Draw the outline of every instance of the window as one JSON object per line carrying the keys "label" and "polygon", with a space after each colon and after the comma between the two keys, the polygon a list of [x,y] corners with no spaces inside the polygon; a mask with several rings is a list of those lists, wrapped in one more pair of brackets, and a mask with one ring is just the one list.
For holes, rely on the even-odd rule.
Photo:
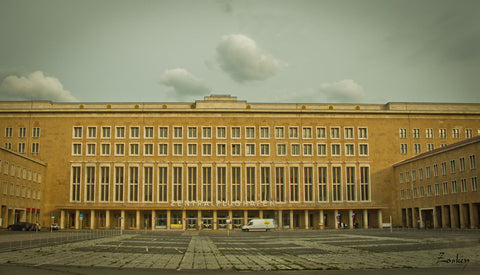
{"label": "window", "polygon": [[346,167],[346,174],[347,194],[347,201],[355,201],[356,199],[356,180],[355,167]]}
{"label": "window", "polygon": [[255,144],[246,144],[246,156],[254,156],[255,154]]}
{"label": "window", "polygon": [[452,190],[452,194],[455,193],[457,193],[457,182],[456,180],[452,180],[451,184]]}
{"label": "window", "polygon": [[89,127],[87,128],[88,136],[86,137],[91,138],[95,138],[97,137],[97,133],[96,132],[97,128],[95,127]]}
{"label": "window", "polygon": [[160,126],[162,127],[159,127],[159,132],[158,137],[162,139],[164,139],[168,138],[168,127],[164,126]]}
{"label": "window", "polygon": [[440,130],[439,128],[439,137],[443,139],[445,139],[447,135],[446,129],[445,128],[441,128]]}
{"label": "window", "polygon": [[293,202],[298,202],[299,200],[299,167],[290,167],[289,173],[290,171],[289,179],[290,179],[289,183],[290,187],[290,201]]}
{"label": "window", "polygon": [[246,201],[256,201],[256,188],[255,183],[256,185],[255,167],[246,167]]}
{"label": "window", "polygon": [[434,144],[429,144],[431,143],[427,144],[427,151],[430,151],[434,150]]}
{"label": "window", "polygon": [[75,143],[73,144],[72,155],[76,156],[80,156],[82,153],[82,144],[80,143]]}
{"label": "window", "polygon": [[327,154],[327,148],[326,144],[317,144],[317,155],[320,156],[326,156]]}
{"label": "window", "polygon": [[85,197],[85,201],[88,202],[93,202],[95,198],[95,167],[86,167],[86,181],[85,190],[86,188]]}
{"label": "window", "polygon": [[32,145],[32,153],[34,154],[38,154],[39,152],[39,143],[37,142],[33,142]]}
{"label": "window", "polygon": [[462,178],[461,181],[461,192],[466,192],[468,191],[467,180],[466,178]]}
{"label": "window", "polygon": [[129,202],[138,202],[138,185],[139,167],[130,167],[129,172]]}
{"label": "window", "polygon": [[468,138],[472,138],[473,136],[472,129],[465,129],[465,136],[468,140]]}
{"label": "window", "polygon": [[270,180],[270,167],[261,167],[260,170],[260,191],[261,195],[260,200],[263,201],[270,201],[271,199]]}
{"label": "window", "polygon": [[476,159],[475,155],[471,155],[469,156],[470,162],[470,169],[476,169]]}
{"label": "window", "polygon": [[212,152],[212,145],[209,143],[205,144],[202,144],[202,155],[205,156],[211,156]]}
{"label": "window", "polygon": [[18,144],[18,152],[21,153],[25,153],[25,143],[21,142],[19,143]]}
{"label": "window", "polygon": [[[13,129],[12,127],[6,127],[5,130],[5,137],[12,137]],[[75,135],[74,136],[75,138]]]}
{"label": "window", "polygon": [[[217,201],[219,201],[223,202],[227,201],[227,192],[226,187],[227,189],[226,182],[226,167],[217,167]],[[208,194],[208,190],[204,192],[207,192]]]}
{"label": "window", "polygon": [[12,150],[12,144],[10,143],[4,143],[4,147],[7,149]]}
{"label": "window", "polygon": [[368,128],[365,127],[361,127],[360,126],[358,135],[359,139],[368,139]]}
{"label": "window", "polygon": [[275,170],[275,198],[276,202],[285,202],[285,168],[283,167],[276,167]]}
{"label": "window", "polygon": [[125,127],[121,126],[117,127],[116,128],[116,138],[121,138],[121,139],[125,138]]}
{"label": "window", "polygon": [[294,139],[298,138],[298,127],[289,127],[289,138]]}
{"label": "window", "polygon": [[335,201],[341,201],[342,197],[342,186],[341,167],[332,167],[332,190],[333,188],[332,196],[332,200]]}
{"label": "window", "polygon": [[217,127],[217,139],[225,139],[226,137],[226,127]]}
{"label": "window", "polygon": [[435,196],[439,196],[440,194],[440,185],[437,183],[436,182],[434,186],[435,188]]}
{"label": "window", "polygon": [[339,156],[341,155],[341,151],[340,144],[331,144],[331,155],[334,156]]}
{"label": "window", "polygon": [[[72,177],[71,186],[71,201],[74,202],[79,202],[80,200],[80,194],[81,174],[81,167],[72,167],[71,173]],[[11,184],[11,191],[13,191],[13,184]]]}
{"label": "window", "polygon": [[94,143],[88,143],[87,146],[87,154],[88,156],[92,156],[96,155],[96,144]]}
{"label": "window", "polygon": [[197,137],[197,127],[188,127],[188,138],[192,139],[196,139]]}
{"label": "window", "polygon": [[443,184],[443,194],[446,195],[448,194],[448,182],[443,182],[442,186]]}
{"label": "window", "polygon": [[424,177],[423,168],[419,168],[419,180],[423,180]]}
{"label": "window", "polygon": [[182,167],[173,167],[173,189],[172,196],[173,194],[172,200],[175,201],[182,201]]}
{"label": "window", "polygon": [[286,144],[277,144],[277,155],[280,156],[285,156],[286,154]]}
{"label": "window", "polygon": [[177,139],[183,138],[183,128],[180,126],[178,126],[173,128],[174,135],[173,137]]}
{"label": "window", "polygon": [[132,156],[138,156],[139,154],[139,144],[137,143],[132,143],[130,144],[130,148],[129,155]]}
{"label": "window", "polygon": [[176,156],[182,156],[183,154],[183,144],[180,144],[176,143],[178,144],[173,144],[173,155]]}
{"label": "window", "polygon": [[354,156],[355,154],[354,144],[345,144],[345,155],[348,156]]}
{"label": "window", "polygon": [[241,144],[231,144],[232,149],[231,154],[233,156],[240,156],[241,154]]}
{"label": "window", "polygon": [[442,162],[441,167],[442,165],[442,176],[448,175],[447,174],[447,166],[446,162]]}
{"label": "window", "polygon": [[241,132],[240,127],[232,127],[231,130],[231,135],[232,139],[237,139],[241,138]]}
{"label": "window", "polygon": [[328,190],[327,185],[328,187],[327,171],[327,167],[318,167],[318,199],[320,202],[324,202],[328,201]]}
{"label": "window", "polygon": [[107,139],[107,138],[111,138],[111,127],[107,126],[103,126],[102,129],[102,136],[100,137]]}
{"label": "window", "polygon": [[311,139],[312,137],[312,128],[310,127],[303,127],[302,130],[302,138],[305,139]]}
{"label": "window", "polygon": [[246,138],[250,139],[255,138],[255,127],[246,127]]}
{"label": "window", "polygon": [[436,164],[433,165],[434,175],[436,177],[438,177],[439,173],[438,165]]}
{"label": "window", "polygon": [[432,196],[432,187],[433,186],[429,185],[427,187],[427,196],[430,196],[428,197]]}
{"label": "window", "polygon": [[271,138],[270,137],[269,127],[260,127],[260,138],[265,139]]}
{"label": "window", "polygon": [[459,160],[460,166],[460,172],[464,172],[466,168],[465,158],[463,157],[462,156]]}
{"label": "window", "polygon": [[368,144],[359,144],[359,155],[362,156],[368,156],[369,154]]}
{"label": "window", "polygon": [[217,153],[216,151],[217,156],[226,156],[226,144],[222,143],[221,144],[217,144]]}
{"label": "window", "polygon": [[424,186],[420,186],[420,197],[424,197],[425,195],[425,190]]}
{"label": "window", "polygon": [[303,155],[306,156],[312,156],[313,154],[313,145],[311,144],[303,144]]}
{"label": "window", "polygon": [[154,155],[153,148],[153,144],[151,143],[145,143],[144,146],[144,155],[147,156],[152,156]]}
{"label": "window", "polygon": [[460,137],[460,130],[455,128],[456,129],[452,129],[452,138],[457,139],[461,138]]}
{"label": "window", "polygon": [[471,181],[472,191],[478,191],[478,186],[477,177],[475,176],[471,178]]}
{"label": "window", "polygon": [[408,145],[406,144],[401,144],[400,147],[401,147],[400,150],[401,148],[400,153],[403,154],[408,154]]}
{"label": "window", "polygon": [[19,130],[19,136],[20,138],[24,138],[26,135],[26,128],[24,127],[20,127]]}
{"label": "window", "polygon": [[231,190],[232,197],[232,201],[241,201],[241,176],[240,167],[232,167],[232,174],[231,178],[232,182],[232,192]]}
{"label": "window", "polygon": [[270,155],[269,144],[260,144],[260,155],[264,156],[268,156]]}
{"label": "window", "polygon": [[414,153],[416,154],[420,154],[421,152],[421,144],[414,144]]}
{"label": "window", "polygon": [[456,162],[455,160],[451,160],[450,163],[451,173],[453,173],[451,174],[456,173]]}
{"label": "window", "polygon": [[203,127],[202,130],[202,138],[206,139],[210,139],[212,137],[211,134],[211,127]]}
{"label": "window", "polygon": [[345,127],[344,131],[345,133],[344,132],[345,139],[353,139],[354,137],[354,129],[351,127]]}
{"label": "window", "polygon": [[159,170],[158,181],[158,201],[161,202],[167,202],[168,200],[168,183],[167,178],[168,180],[167,173],[167,167],[159,167],[158,172]]}
{"label": "window", "polygon": [[190,143],[192,144],[188,144],[188,150],[187,155],[190,156],[196,156],[197,154],[197,144],[195,143]]}
{"label": "window", "polygon": [[125,144],[121,143],[116,143],[115,146],[115,155],[120,156],[125,154]]}
{"label": "window", "polygon": [[275,138],[278,139],[283,139],[285,137],[284,128],[285,127],[275,127]]}
{"label": "window", "polygon": [[399,138],[401,139],[405,139],[407,136],[407,130],[404,128],[400,128],[399,131]]}
{"label": "window", "polygon": [[[202,201],[212,201],[212,167],[203,167],[202,170],[202,179],[203,177],[202,184]],[[224,185],[222,181],[226,180],[225,179],[225,175],[221,175],[221,180],[217,175],[217,183],[218,181],[222,182],[222,185]],[[224,168],[226,167],[222,167],[220,168]],[[217,199],[218,201],[218,196]],[[226,199],[222,200],[223,201]]]}
{"label": "window", "polygon": [[418,139],[420,138],[420,129],[416,128],[414,128],[413,131],[413,138]]}
{"label": "window", "polygon": [[197,167],[188,167],[187,170],[187,200],[190,201],[197,201]]}
{"label": "window", "polygon": [[312,202],[313,200],[314,193],[313,192],[313,167],[304,167],[304,201],[307,202]]}
{"label": "window", "polygon": [[124,198],[123,199],[124,189],[124,167],[115,167],[115,194],[114,198],[115,202],[123,202]]}
{"label": "window", "polygon": [[32,137],[36,138],[40,137],[40,128],[38,127],[33,127],[32,132]]}
{"label": "window", "polygon": [[158,143],[158,155],[161,156],[167,156],[168,154],[168,144],[164,143],[160,143],[159,145]]}
{"label": "window", "polygon": [[298,144],[291,144],[291,156],[299,156],[300,154],[300,145]]}
{"label": "window", "polygon": [[317,139],[325,139],[326,137],[326,128],[324,127],[317,127]]}
{"label": "window", "polygon": [[144,132],[145,138],[146,138],[150,139],[154,137],[154,128],[150,126],[146,126],[144,129],[145,133]]}
{"label": "window", "polygon": [[433,138],[433,129],[431,128],[427,128],[426,131],[426,138],[431,139]]}
{"label": "window", "polygon": [[369,167],[360,167],[360,197],[361,201],[369,201],[370,199],[370,187],[369,189],[370,182]]}
{"label": "window", "polygon": [[110,174],[110,167],[109,167],[103,166],[105,167],[100,167],[100,201],[103,202],[108,202],[109,200],[109,194]]}
{"label": "window", "polygon": [[75,126],[77,127],[73,127],[73,138],[82,138],[82,127],[80,126]]}
{"label": "window", "polygon": [[338,127],[331,127],[330,130],[330,137],[333,139],[339,139],[340,137],[340,128]]}

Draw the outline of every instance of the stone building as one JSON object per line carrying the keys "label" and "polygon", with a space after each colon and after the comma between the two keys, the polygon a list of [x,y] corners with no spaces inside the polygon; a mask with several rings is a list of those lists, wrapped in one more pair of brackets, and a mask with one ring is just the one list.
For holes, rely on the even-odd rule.
{"label": "stone building", "polygon": [[253,217],[274,218],[280,228],[336,228],[340,226],[366,228],[379,227],[392,216],[395,225],[401,225],[401,215],[396,209],[396,193],[392,164],[419,154],[478,135],[480,126],[480,104],[389,103],[385,104],[249,103],[228,95],[212,95],[192,103],[62,103],[40,102],[0,102],[0,131],[6,131],[0,138],[0,144],[23,155],[34,157],[49,164],[42,188],[41,224],[49,224],[53,217],[64,228],[186,229],[195,228],[214,229],[237,228]]}

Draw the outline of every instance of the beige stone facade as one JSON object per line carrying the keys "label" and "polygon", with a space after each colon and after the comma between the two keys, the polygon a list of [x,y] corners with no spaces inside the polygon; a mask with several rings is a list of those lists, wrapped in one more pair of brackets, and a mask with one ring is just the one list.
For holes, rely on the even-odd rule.
{"label": "beige stone facade", "polygon": [[402,225],[406,227],[427,228],[480,228],[479,214],[480,206],[480,191],[478,187],[478,179],[480,175],[476,160],[480,157],[480,136],[449,145],[411,158],[394,165],[394,172],[399,214],[402,218]]}
{"label": "beige stone facade", "polygon": [[[336,228],[343,224],[347,227],[379,227],[392,216],[395,225],[401,225],[401,216],[396,210],[396,192],[392,164],[413,156],[479,134],[480,104],[425,104],[421,103],[355,104],[287,104],[249,103],[230,96],[213,95],[192,103],[61,103],[39,102],[0,102],[0,129],[8,134],[0,136],[0,145],[48,163],[48,173],[44,181],[41,216],[42,224],[50,224],[53,213],[63,228],[185,229],[196,228],[212,229],[237,228],[253,217],[275,218],[280,228]],[[20,128],[26,128],[26,138],[19,137]],[[32,139],[35,130],[39,136]]]}
{"label": "beige stone facade", "polygon": [[4,148],[0,146],[0,186],[1,190],[0,197],[0,228],[5,228],[11,224],[21,222],[28,222],[35,223],[39,221],[39,216],[41,212],[41,205],[42,191],[44,183],[43,181],[46,170],[46,164],[42,162]]}

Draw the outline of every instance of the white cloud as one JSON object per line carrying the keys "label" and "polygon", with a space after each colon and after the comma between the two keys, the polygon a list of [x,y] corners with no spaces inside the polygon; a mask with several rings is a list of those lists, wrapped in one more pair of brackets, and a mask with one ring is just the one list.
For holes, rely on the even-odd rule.
{"label": "white cloud", "polygon": [[217,60],[222,70],[228,74],[236,81],[240,83],[248,81],[257,81],[264,80],[277,74],[277,73],[287,65],[282,61],[277,59],[271,55],[262,53],[254,41],[245,35],[238,34],[234,35],[223,35],[216,49],[217,53]]}
{"label": "white cloud", "polygon": [[14,75],[10,75],[4,78],[0,86],[0,98],[3,100],[48,100],[62,102],[67,102],[78,101],[70,92],[64,89],[60,81],[54,77],[45,76],[42,71],[36,71],[26,76],[22,76],[18,77]]}
{"label": "white cloud", "polygon": [[181,68],[177,68],[175,69],[165,70],[160,79],[160,82],[166,86],[172,87],[176,93],[181,96],[188,95],[201,95],[208,94],[210,90],[204,82],[195,76],[185,69]]}
{"label": "white cloud", "polygon": [[362,101],[365,95],[362,87],[354,81],[350,79],[346,79],[341,81],[332,83],[324,83],[320,85],[319,92],[325,94],[330,101],[339,102],[353,103],[357,102]]}

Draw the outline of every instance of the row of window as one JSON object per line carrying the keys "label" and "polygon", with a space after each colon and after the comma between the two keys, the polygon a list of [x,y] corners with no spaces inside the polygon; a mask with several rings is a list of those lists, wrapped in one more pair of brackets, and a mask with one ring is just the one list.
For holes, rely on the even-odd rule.
{"label": "row of window", "polygon": [[[451,137],[455,139],[460,139],[461,137],[461,133],[460,129],[456,128],[452,128],[454,129],[451,129]],[[413,128],[412,131],[412,137],[416,139],[422,138],[421,129],[419,128]],[[425,138],[432,139],[434,138],[434,132],[433,128],[426,128],[425,131]],[[441,128],[439,129],[438,130],[438,137],[441,138],[447,138],[448,133],[446,128]],[[399,128],[399,136],[401,139],[405,139],[408,137],[408,133],[406,128]],[[467,138],[472,138],[473,136],[473,130],[469,128],[466,128],[464,134],[466,139]],[[480,129],[479,129],[477,134],[480,134]]]}
{"label": "row of window", "polygon": [[[210,143],[202,143],[200,149],[198,143],[189,143],[185,145],[182,143],[175,143],[171,144],[165,143],[159,143],[157,146],[157,156],[168,156],[170,154],[174,156],[196,156],[200,154],[203,156],[212,156],[214,146],[216,156],[227,156],[227,148],[229,148],[231,156],[242,156],[242,151],[244,156],[254,156],[258,154],[261,156],[271,156],[271,144],[266,143],[262,144],[248,143],[243,145],[239,143],[233,143],[229,146],[225,143],[217,143],[213,145]],[[277,143],[275,149],[276,156],[287,156],[287,149],[290,156],[314,156],[314,144],[296,144]],[[320,143],[316,145],[316,156],[328,156],[328,149],[331,156],[341,156],[343,146],[343,155],[348,156],[356,156],[356,144],[330,144],[329,149],[326,143]],[[127,148],[129,156],[138,156],[142,155],[140,151],[142,149],[140,143],[130,143],[126,146],[125,143],[114,143],[114,156],[123,156],[127,154]],[[101,156],[108,156],[112,154],[112,145],[109,143],[101,143],[98,152],[96,143],[86,143],[85,156],[96,156],[99,152]],[[72,156],[83,156],[83,143],[72,143]],[[143,143],[143,156],[155,156],[153,143]],[[369,156],[369,151],[368,144],[358,144],[357,150],[359,156]]]}
{"label": "row of window", "polygon": [[[227,138],[227,126],[219,126],[215,127],[207,126],[189,126],[185,127],[181,126],[175,126],[171,127],[165,126],[158,126],[158,139],[166,139],[170,137],[170,129],[172,133],[171,137],[177,139],[183,139],[185,134],[188,139],[196,139],[200,137],[203,139],[210,139],[215,136],[218,140]],[[287,137],[293,139],[297,139],[301,137],[304,139],[311,139],[315,137],[319,139],[323,139],[327,138],[327,127],[319,127],[277,126],[273,128],[273,137],[277,139],[283,139]],[[243,130],[243,135],[248,139],[254,139],[258,136],[263,139],[270,139],[272,134],[270,126],[245,126]],[[143,135],[140,134],[141,127],[137,126],[129,126],[129,138],[133,139],[137,139],[142,136],[145,138],[155,138],[154,133],[154,126],[147,126],[143,127]],[[238,126],[230,126],[230,139],[238,139],[242,138],[242,127]],[[112,137],[112,126],[101,126],[100,138],[108,139]],[[355,139],[355,127],[343,127],[343,137],[346,139]],[[342,135],[341,127],[330,127],[329,137],[333,139],[340,139]],[[115,126],[115,138],[120,139],[126,138],[126,126]],[[97,126],[88,126],[86,129],[86,138],[97,138]],[[83,138],[83,126],[74,126],[72,135],[74,139],[79,138]],[[357,134],[358,139],[368,139],[368,132],[366,127],[358,127]],[[186,127],[186,133],[183,132]],[[212,130],[216,131],[215,135]],[[316,129],[316,134],[313,133]]]}
{"label": "row of window", "polygon": [[[25,127],[19,127],[18,130],[18,136],[19,138],[23,138],[27,136],[27,128]],[[6,127],[5,130],[5,136],[6,138],[10,138],[13,137],[13,128],[11,127]],[[32,130],[32,137],[36,138],[40,137],[40,128],[38,127],[33,127]]]}
{"label": "row of window", "polygon": [[71,189],[70,196],[71,202],[81,202],[81,197],[86,202],[121,202],[125,201],[135,203],[140,202],[180,202],[184,201],[193,202],[197,201],[208,202],[246,202],[264,201],[281,203],[290,202],[313,202],[370,201],[370,170],[368,166],[330,166],[309,167],[287,166],[235,167],[217,166],[216,168],[209,166],[175,166],[171,167],[135,166],[116,166],[112,168],[108,166],[90,166],[71,166]]}
{"label": "row of window", "polygon": [[[434,187],[434,195],[437,196],[443,195],[454,194],[458,193],[458,188],[456,180],[452,180],[449,187],[449,182],[445,181],[440,185],[439,183],[435,183],[433,187]],[[425,186],[418,186],[420,187],[415,187],[404,190],[400,190],[400,199],[412,199],[412,189],[413,191],[413,198],[420,198],[425,197]],[[468,184],[468,180],[462,177],[460,185],[460,192],[464,193],[469,191]],[[470,182],[470,191],[478,191],[478,181],[476,175],[475,177],[471,177]],[[427,185],[426,196],[431,197],[432,195],[432,185]]]}
{"label": "row of window", "polygon": [[13,163],[9,163],[8,161],[4,161],[0,160],[0,165],[3,169],[3,174],[5,175],[9,175],[12,177],[16,177],[20,179],[36,182],[41,183],[42,181],[42,176],[39,172],[16,165]]}
{"label": "row of window", "polygon": [[[409,148],[408,144],[403,143],[401,144],[400,145],[400,153],[403,154],[408,154],[409,152]],[[422,152],[422,145],[418,143],[417,143],[413,145],[414,150],[414,154],[421,154]],[[431,151],[435,149],[435,147],[433,143],[427,143],[426,146],[427,151]],[[440,144],[441,147],[443,147],[447,146],[447,144]]]}
{"label": "row of window", "polygon": [[[400,172],[399,179],[400,183],[408,182],[417,180],[417,171],[418,170],[414,169],[410,171]],[[441,171],[439,168],[438,164],[433,164],[433,175],[438,178],[440,170],[442,176],[446,176],[448,172],[448,165],[446,161],[441,163]],[[466,157],[462,157],[458,159],[458,172],[462,172],[466,171]],[[455,159],[449,161],[450,173],[454,175],[457,171],[457,160]],[[469,155],[469,167],[471,170],[476,169],[476,155]],[[425,170],[425,175],[427,179],[431,178],[431,167],[426,165]],[[424,168],[419,168],[418,171],[419,180],[424,180]]]}
{"label": "row of window", "polygon": [[[22,142],[20,142],[17,144],[17,148],[16,152],[24,154],[25,152],[26,154],[26,143]],[[31,153],[34,154],[38,154],[40,145],[38,142],[32,142],[31,145]],[[4,143],[4,148],[5,148],[9,150],[14,150],[13,146],[12,148],[12,143],[8,142]]]}
{"label": "row of window", "polygon": [[4,182],[3,187],[3,194],[12,196],[21,197],[29,199],[33,199],[40,200],[40,189],[32,188],[28,186],[17,184]]}

